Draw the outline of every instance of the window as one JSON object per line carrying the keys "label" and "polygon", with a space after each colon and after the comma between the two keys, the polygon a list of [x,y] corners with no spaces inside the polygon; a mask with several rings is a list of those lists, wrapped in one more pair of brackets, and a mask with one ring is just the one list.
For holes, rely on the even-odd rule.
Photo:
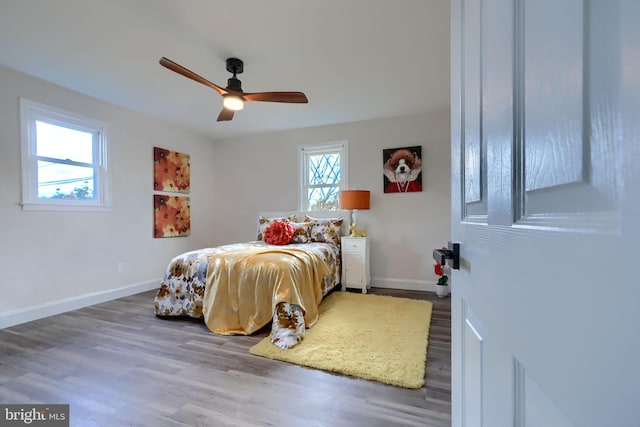
{"label": "window", "polygon": [[339,195],[341,190],[347,188],[347,141],[328,145],[299,147],[301,179],[300,194],[300,209],[303,211],[336,210],[340,209]]}
{"label": "window", "polygon": [[23,210],[110,210],[109,178],[107,171],[107,139],[106,124],[101,122],[40,104],[24,99],[20,99],[21,117],[23,204]]}

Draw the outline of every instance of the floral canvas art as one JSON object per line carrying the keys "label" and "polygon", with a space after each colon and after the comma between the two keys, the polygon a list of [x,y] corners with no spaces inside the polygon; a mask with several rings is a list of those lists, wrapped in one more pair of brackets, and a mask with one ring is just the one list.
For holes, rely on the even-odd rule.
{"label": "floral canvas art", "polygon": [[154,191],[190,193],[190,155],[157,147],[154,147]]}
{"label": "floral canvas art", "polygon": [[190,235],[190,198],[185,196],[180,196],[158,195],[157,193],[154,197],[154,237],[158,238],[186,236]]}

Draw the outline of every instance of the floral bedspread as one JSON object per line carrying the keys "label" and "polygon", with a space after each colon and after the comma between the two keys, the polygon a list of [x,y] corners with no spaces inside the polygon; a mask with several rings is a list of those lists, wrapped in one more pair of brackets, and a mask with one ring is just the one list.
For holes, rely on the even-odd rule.
{"label": "floral bedspread", "polygon": [[[188,316],[202,319],[207,311],[207,318],[211,318],[211,312],[203,307],[206,285],[212,273],[211,260],[217,265],[220,258],[226,254],[237,253],[242,250],[253,252],[271,248],[275,249],[288,248],[307,251],[324,261],[329,271],[319,285],[323,297],[340,282],[340,247],[330,243],[307,243],[282,246],[268,245],[262,241],[246,242],[186,252],[174,258],[168,266],[154,301],[155,314],[159,316]],[[282,301],[273,303],[271,341],[280,348],[291,348],[303,339],[306,325],[303,307],[290,301]],[[220,331],[208,324],[209,328],[217,333],[234,334],[251,334],[256,328],[246,330]],[[257,328],[265,325],[260,323]],[[229,304],[236,304],[233,300]]]}

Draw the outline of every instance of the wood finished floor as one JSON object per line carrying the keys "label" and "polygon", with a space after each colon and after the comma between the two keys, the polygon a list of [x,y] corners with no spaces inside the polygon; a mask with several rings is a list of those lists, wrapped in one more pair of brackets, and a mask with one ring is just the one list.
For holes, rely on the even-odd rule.
{"label": "wood finished floor", "polygon": [[434,303],[428,348],[426,388],[411,390],[312,369],[250,355],[248,349],[268,333],[266,329],[252,336],[226,337],[212,334],[201,321],[185,319],[159,319],[153,313],[152,303],[155,290],[0,330],[0,403],[70,403],[70,426],[99,426],[263,426],[450,426],[451,393],[450,340],[450,299],[440,299],[430,292],[415,292],[373,288],[372,293],[429,300]]}

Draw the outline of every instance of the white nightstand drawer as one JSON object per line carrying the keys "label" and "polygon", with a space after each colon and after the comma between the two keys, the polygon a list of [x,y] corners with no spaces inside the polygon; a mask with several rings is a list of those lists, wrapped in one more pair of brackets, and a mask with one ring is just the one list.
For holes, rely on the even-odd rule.
{"label": "white nightstand drawer", "polygon": [[346,251],[356,251],[364,253],[366,246],[366,239],[362,238],[342,238],[342,249]]}

